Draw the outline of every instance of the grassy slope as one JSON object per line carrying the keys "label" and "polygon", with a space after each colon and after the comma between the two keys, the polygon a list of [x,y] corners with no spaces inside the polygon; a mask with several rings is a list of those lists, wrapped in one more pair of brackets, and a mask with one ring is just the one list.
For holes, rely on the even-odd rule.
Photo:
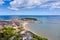
{"label": "grassy slope", "polygon": [[[18,39],[21,35],[19,33],[23,30],[22,26],[21,28],[18,28],[18,32],[14,32],[15,30],[15,29],[10,27],[7,27],[0,29],[0,40],[2,40],[3,37],[4,40],[8,40],[10,36],[14,35],[16,33],[19,35],[15,35],[17,36],[13,39],[15,40],[19,40]],[[43,38],[31,32],[29,33],[31,33],[33,38],[35,39],[33,40],[49,40],[47,38]],[[1,31],[2,31],[2,32],[1,33]]]}

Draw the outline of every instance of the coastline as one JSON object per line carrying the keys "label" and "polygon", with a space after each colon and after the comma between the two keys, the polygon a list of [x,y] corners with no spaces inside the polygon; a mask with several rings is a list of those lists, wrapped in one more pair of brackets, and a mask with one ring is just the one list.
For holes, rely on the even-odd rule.
{"label": "coastline", "polygon": [[[30,29],[26,27],[22,27],[27,31],[29,31],[33,33],[34,34],[38,35],[38,34],[34,32]],[[39,36],[43,37],[40,35],[39,35]]]}
{"label": "coastline", "polygon": [[41,35],[40,35],[28,28],[28,22],[27,25],[26,24],[23,28],[27,31],[29,31],[34,34],[41,37],[46,38],[48,37],[45,37]]}
{"label": "coastline", "polygon": [[[26,36],[28,38],[28,36],[33,38],[32,39],[34,39],[34,40],[37,39],[37,40],[49,40],[47,38],[44,38],[42,36],[40,36],[31,30],[27,28],[29,23],[34,23],[35,21],[34,20],[29,20],[27,21],[27,20],[21,20],[21,21],[20,20],[9,20],[7,21],[7,20],[2,20],[2,21],[0,21],[0,24],[2,27],[5,27],[3,29],[5,29],[6,28],[7,29],[6,32],[8,32],[8,35],[12,35],[12,33],[15,34],[15,35],[12,36],[15,36],[17,32],[18,33],[17,35],[19,35],[19,32],[20,34],[24,38],[24,36]],[[13,31],[15,31],[15,32],[13,32],[10,30],[11,28],[14,28],[12,29]],[[19,27],[23,27],[23,29]],[[23,36],[23,34],[27,34]],[[12,32],[11,34],[9,32]],[[13,29],[15,29],[15,30],[13,30]],[[20,29],[18,30],[18,29]],[[2,25],[3,25],[3,26]],[[10,28],[10,29],[9,29]],[[3,30],[2,31],[3,31]],[[4,34],[4,33],[3,33]],[[6,35],[5,35],[6,36]],[[9,36],[8,36],[9,37]],[[14,37],[13,37],[14,38]]]}

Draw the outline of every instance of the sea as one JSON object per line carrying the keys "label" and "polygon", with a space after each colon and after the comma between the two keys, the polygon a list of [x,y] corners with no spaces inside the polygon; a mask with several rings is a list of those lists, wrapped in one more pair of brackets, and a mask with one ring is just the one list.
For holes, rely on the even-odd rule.
{"label": "sea", "polygon": [[38,35],[42,37],[48,38],[48,40],[60,40],[60,15],[1,15],[0,18],[0,20],[13,20],[21,18],[36,18],[38,21],[34,23],[30,23],[27,28],[31,30],[37,34]]}

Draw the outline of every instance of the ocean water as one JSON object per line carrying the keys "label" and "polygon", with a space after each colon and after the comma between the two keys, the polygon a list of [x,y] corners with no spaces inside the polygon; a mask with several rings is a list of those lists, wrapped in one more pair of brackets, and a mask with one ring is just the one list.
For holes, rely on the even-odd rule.
{"label": "ocean water", "polygon": [[20,18],[26,18],[26,17],[30,18],[34,18],[38,19],[38,21],[34,23],[30,23],[28,26],[28,30],[29,29],[41,36],[44,37],[48,38],[50,40],[60,40],[60,15],[38,15],[40,16],[34,15],[36,16],[32,15],[7,15],[3,16],[4,15],[0,16],[0,20],[12,20]]}

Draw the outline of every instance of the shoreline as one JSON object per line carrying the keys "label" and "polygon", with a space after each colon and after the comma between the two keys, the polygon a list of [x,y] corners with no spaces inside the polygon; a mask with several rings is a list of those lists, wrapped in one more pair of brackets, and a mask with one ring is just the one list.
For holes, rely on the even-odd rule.
{"label": "shoreline", "polygon": [[26,27],[24,27],[26,31],[29,31],[38,36],[45,38],[48,38],[41,35],[38,34],[30,29]]}
{"label": "shoreline", "polygon": [[[38,35],[38,34],[29,29],[25,27],[23,28],[27,31],[29,31],[37,35]],[[39,36],[40,36],[40,35],[39,34]]]}

